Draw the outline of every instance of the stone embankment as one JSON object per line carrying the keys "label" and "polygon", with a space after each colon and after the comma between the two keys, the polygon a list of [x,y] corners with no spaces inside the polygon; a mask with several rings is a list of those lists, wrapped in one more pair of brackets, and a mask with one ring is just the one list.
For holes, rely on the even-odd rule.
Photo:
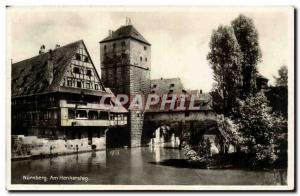
{"label": "stone embankment", "polygon": [[45,157],[61,155],[77,153],[90,151],[95,150],[104,150],[106,146],[105,137],[93,138],[89,142],[88,138],[77,139],[69,140],[56,139],[56,140],[44,138],[39,138],[35,136],[13,135],[12,138],[12,144],[11,142],[12,150],[11,157],[13,160],[30,158],[39,157]]}

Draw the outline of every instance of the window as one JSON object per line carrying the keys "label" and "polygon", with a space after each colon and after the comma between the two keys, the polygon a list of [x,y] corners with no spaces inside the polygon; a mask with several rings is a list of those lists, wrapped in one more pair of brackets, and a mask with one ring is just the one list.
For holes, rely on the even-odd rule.
{"label": "window", "polygon": [[70,86],[72,86],[72,80],[70,79],[67,80],[67,85]]}
{"label": "window", "polygon": [[76,55],[75,59],[79,61],[81,60],[81,55],[80,54],[76,54]]}
{"label": "window", "polygon": [[91,87],[90,83],[87,82],[86,84],[86,88],[90,89]]}
{"label": "window", "polygon": [[170,84],[170,87],[174,87],[175,86],[172,82],[172,84]]}
{"label": "window", "polygon": [[43,112],[43,116],[44,118],[42,119],[46,119],[44,120],[48,119],[47,112]]}
{"label": "window", "polygon": [[108,97],[109,98],[105,98],[104,102],[105,103],[103,104],[110,105],[111,101],[112,100]]}
{"label": "window", "polygon": [[95,90],[99,90],[99,88],[98,84],[95,84]]}
{"label": "window", "polygon": [[77,87],[80,88],[81,88],[82,84],[80,81],[77,81]]}
{"label": "window", "polygon": [[88,116],[87,115],[87,111],[83,110],[77,110],[76,113],[76,117],[74,118],[87,118]]}
{"label": "window", "polygon": [[113,51],[115,51],[116,45],[116,43],[113,43]]}
{"label": "window", "polygon": [[84,62],[88,63],[89,61],[89,59],[86,55],[84,58]]}
{"label": "window", "polygon": [[189,117],[189,112],[185,112],[185,117]]}
{"label": "window", "polygon": [[121,43],[122,47],[126,46],[125,45],[125,42],[124,41]]}
{"label": "window", "polygon": [[107,55],[107,47],[108,46],[104,45],[104,56],[106,59]]}
{"label": "window", "polygon": [[99,117],[99,119],[105,120],[108,119],[108,112],[104,111],[101,111]]}
{"label": "window", "polygon": [[173,93],[173,90],[169,90],[169,93]]}
{"label": "window", "polygon": [[140,61],[142,61],[142,57],[140,57]]}
{"label": "window", "polygon": [[147,62],[147,58],[145,58],[146,63]]}
{"label": "window", "polygon": [[78,74],[80,74],[80,69],[78,67],[74,67],[73,69],[73,73]]}
{"label": "window", "polygon": [[147,46],[144,46],[144,50],[147,50]]}
{"label": "window", "polygon": [[56,119],[57,119],[57,112],[55,111],[53,111],[53,118]]}
{"label": "window", "polygon": [[87,71],[86,69],[86,76],[87,74],[90,78],[92,75],[92,71],[88,69]]}
{"label": "window", "polygon": [[151,87],[156,88],[158,86],[155,84]]}
{"label": "window", "polygon": [[155,94],[155,91],[151,91],[152,94]]}

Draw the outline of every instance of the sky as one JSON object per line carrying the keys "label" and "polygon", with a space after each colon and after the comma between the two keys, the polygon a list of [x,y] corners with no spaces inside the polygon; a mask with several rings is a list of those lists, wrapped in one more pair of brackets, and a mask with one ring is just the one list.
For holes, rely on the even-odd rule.
{"label": "sky", "polygon": [[113,8],[103,7],[8,7],[7,12],[7,58],[17,62],[37,55],[41,45],[45,45],[47,50],[53,48],[57,44],[63,45],[83,39],[95,65],[100,74],[100,55],[99,42],[107,36],[109,30],[115,30],[125,24],[126,17],[130,17],[132,24],[151,44],[151,79],[159,78],[180,77],[186,89],[201,89],[206,92],[210,91],[214,82],[211,68],[206,58],[209,51],[209,43],[212,31],[220,25],[227,25],[241,13],[253,19],[259,35],[259,42],[262,52],[262,61],[258,66],[259,72],[270,80],[270,84],[274,84],[273,76],[277,76],[278,70],[282,65],[292,66],[291,46],[294,41],[292,37],[291,18],[289,14],[290,9],[284,8],[251,8],[209,7],[205,8],[197,7],[167,7],[163,8],[159,7],[142,8],[134,7],[117,7]]}

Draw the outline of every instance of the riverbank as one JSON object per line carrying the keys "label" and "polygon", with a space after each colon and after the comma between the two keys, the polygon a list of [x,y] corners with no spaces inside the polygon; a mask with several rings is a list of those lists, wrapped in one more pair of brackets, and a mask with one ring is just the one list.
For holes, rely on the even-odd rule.
{"label": "riverbank", "polygon": [[39,138],[35,136],[16,135],[12,137],[12,150],[11,159],[14,160],[32,159],[39,158],[45,158],[58,156],[63,155],[82,153],[101,150],[106,150],[106,144],[105,137],[93,138],[89,139],[87,138],[68,140],[57,139]]}
{"label": "riverbank", "polygon": [[[190,168],[178,165],[178,160],[185,160],[185,156],[181,150],[156,146],[154,147],[145,147],[121,149],[109,149],[102,151],[74,154],[34,160],[30,159],[17,161],[13,161],[11,165],[12,184],[89,184],[144,185],[237,185],[282,185],[286,180],[286,172],[278,170],[262,171],[238,169],[210,169]],[[81,176],[87,178],[88,182],[82,181],[50,180],[51,176]],[[47,182],[41,181],[38,182],[33,179],[29,180],[23,180],[23,176],[44,176],[49,179]]]}

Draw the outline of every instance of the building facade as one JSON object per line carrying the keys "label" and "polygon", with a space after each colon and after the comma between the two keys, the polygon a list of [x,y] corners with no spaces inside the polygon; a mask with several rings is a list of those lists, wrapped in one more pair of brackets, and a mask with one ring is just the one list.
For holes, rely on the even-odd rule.
{"label": "building facade", "polygon": [[[83,41],[81,40],[61,47],[57,46],[54,50],[44,51],[46,47],[42,46],[37,56],[12,64],[12,84],[11,88],[12,96],[11,100],[12,104],[11,111],[12,115],[11,120],[12,135],[21,135],[25,141],[28,137],[34,137],[37,143],[51,140],[59,143],[60,147],[53,143],[49,145],[48,149],[40,149],[43,154],[54,153],[53,149],[57,149],[57,152],[62,153],[72,151],[99,149],[105,148],[105,134],[110,128],[127,125],[127,110],[113,103],[113,93],[105,89],[92,61]],[[20,138],[14,138],[15,149],[20,148]],[[29,156],[32,150],[38,151],[34,146],[32,149],[27,149]],[[67,145],[71,141],[75,144]]]}
{"label": "building facade", "polygon": [[[150,81],[151,59],[151,45],[131,24],[121,27],[115,31],[109,31],[109,35],[104,39],[100,43],[101,76],[104,85],[112,90],[116,94],[125,94],[129,96],[129,99],[138,94],[143,95],[147,95],[150,91]],[[128,129],[129,127],[130,140],[129,142],[131,147],[141,146],[141,140],[143,127],[144,111],[142,110],[131,110],[129,113]]]}

